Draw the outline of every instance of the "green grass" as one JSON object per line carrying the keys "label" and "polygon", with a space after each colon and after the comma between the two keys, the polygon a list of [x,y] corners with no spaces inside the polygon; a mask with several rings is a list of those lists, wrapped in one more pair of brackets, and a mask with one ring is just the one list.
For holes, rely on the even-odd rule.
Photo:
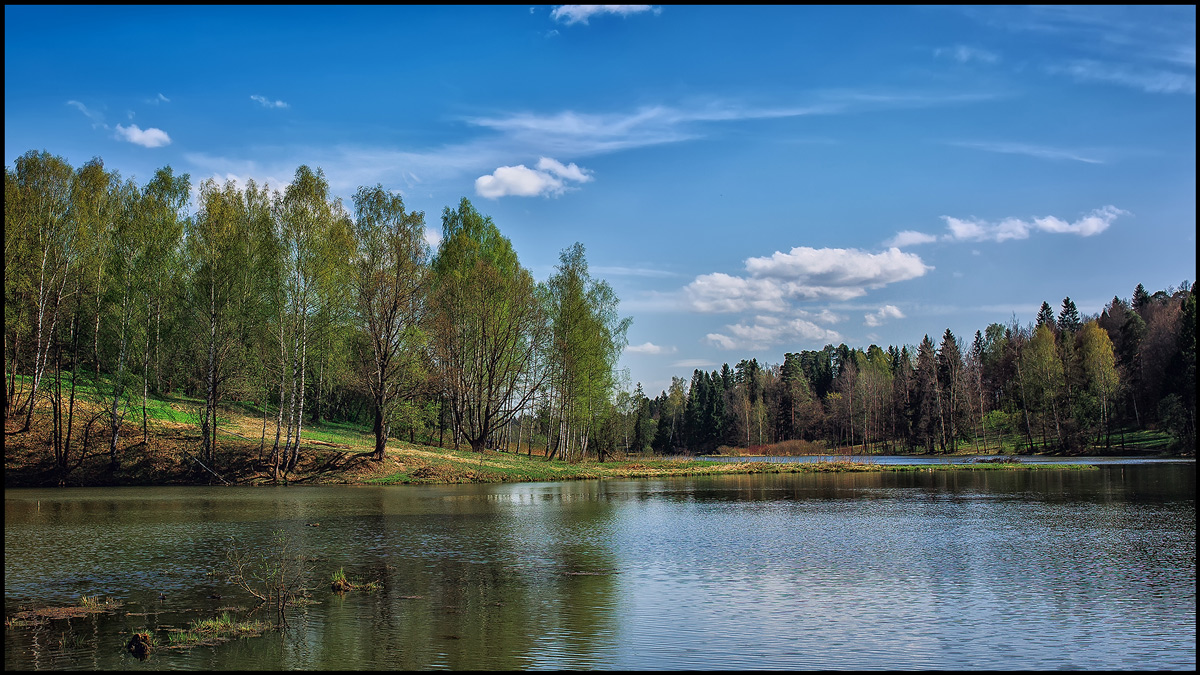
{"label": "green grass", "polygon": [[357,579],[353,580],[349,579],[346,575],[343,568],[339,568],[331,577],[331,588],[334,592],[343,593],[355,590],[363,590],[369,593],[378,591],[382,585],[377,581],[373,581],[363,582]]}
{"label": "green grass", "polygon": [[205,644],[214,644],[234,639],[257,636],[270,628],[270,623],[256,620],[238,621],[230,612],[223,612],[220,616],[192,621],[188,628],[171,632],[167,638],[169,646],[178,647],[187,647]]}

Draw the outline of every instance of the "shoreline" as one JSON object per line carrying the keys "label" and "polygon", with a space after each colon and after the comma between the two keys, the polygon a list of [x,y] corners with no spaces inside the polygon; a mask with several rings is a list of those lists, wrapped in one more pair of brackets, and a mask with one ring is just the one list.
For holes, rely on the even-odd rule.
{"label": "shoreline", "polygon": [[[31,431],[5,435],[5,489],[57,487],[263,485],[414,485],[531,482],[769,473],[804,473],[1085,470],[1097,468],[1086,461],[1090,456],[1100,460],[1117,455],[1071,455],[1072,464],[1055,463],[1053,455],[1001,455],[998,461],[928,463],[932,459],[997,456],[971,453],[904,455],[924,464],[873,463],[874,454],[787,455],[787,461],[765,459],[776,455],[708,455],[696,457],[622,457],[600,462],[593,458],[581,461],[548,460],[536,453],[489,450],[480,453],[416,444],[390,438],[383,461],[372,460],[373,436],[359,432],[320,430],[304,438],[297,470],[276,484],[271,478],[268,461],[271,444],[251,439],[259,429],[245,428],[230,429],[220,434],[213,473],[200,465],[194,429],[182,424],[155,424],[144,443],[139,428],[123,427],[122,439],[128,439],[118,451],[119,467],[115,472],[109,469],[107,448],[90,447],[86,458],[72,457],[71,469],[63,480],[46,445],[47,429],[36,423]],[[1195,456],[1143,452],[1135,456],[1188,459]],[[1022,461],[1033,456],[1050,460]]]}

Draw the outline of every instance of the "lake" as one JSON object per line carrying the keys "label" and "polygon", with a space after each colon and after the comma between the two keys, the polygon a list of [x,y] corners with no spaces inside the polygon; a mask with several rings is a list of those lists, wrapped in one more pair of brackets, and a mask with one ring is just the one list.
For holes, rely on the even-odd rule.
{"label": "lake", "polygon": [[[1195,462],[1105,463],[1098,470],[985,471],[761,475],[452,486],[200,487],[17,489],[5,491],[5,614],[40,605],[77,605],[81,595],[109,596],[125,604],[115,611],[5,631],[5,669],[1141,669],[1194,670],[1196,639]],[[312,560],[312,604],[290,609],[287,629],[229,643],[178,650],[160,647],[140,662],[122,649],[132,631],[151,630],[164,642],[168,630],[228,607],[252,608],[249,596],[211,573],[221,565],[233,536],[241,547],[265,547],[279,529]],[[343,567],[348,577],[381,582],[379,591],[330,592],[330,575]]]}

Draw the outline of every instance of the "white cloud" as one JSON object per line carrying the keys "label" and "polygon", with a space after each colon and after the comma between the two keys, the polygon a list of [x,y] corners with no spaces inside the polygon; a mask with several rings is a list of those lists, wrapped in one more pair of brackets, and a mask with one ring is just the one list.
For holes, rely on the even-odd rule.
{"label": "white cloud", "polygon": [[563,5],[555,8],[551,13],[551,19],[569,25],[579,23],[588,24],[588,20],[592,17],[603,14],[613,14],[624,16],[650,11],[657,13],[662,11],[650,5]]}
{"label": "white cloud", "polygon": [[838,323],[846,319],[846,317],[837,314],[827,309],[824,309],[815,315],[816,319],[824,323]]}
{"label": "white cloud", "polygon": [[917,255],[903,252],[894,247],[877,254],[854,249],[795,247],[789,253],[775,252],[771,257],[747,258],[746,268],[754,277],[784,280],[789,296],[800,295],[811,298],[830,296],[844,299],[861,295],[867,288],[878,288],[888,284],[921,276],[930,269]]}
{"label": "white cloud", "polygon": [[170,99],[166,97],[162,94],[158,93],[156,97],[146,101],[147,103],[157,105],[161,103],[169,103]]}
{"label": "white cloud", "polygon": [[631,345],[626,347],[625,351],[633,353],[649,354],[653,355],[674,353],[677,351],[675,347],[665,347],[648,342],[640,345]]}
{"label": "white cloud", "polygon": [[580,168],[574,163],[565,166],[560,162],[551,158],[545,157],[540,157],[537,166],[537,170],[550,173],[561,179],[579,182],[588,182],[593,180],[588,171]]}
{"label": "white cloud", "polygon": [[1101,233],[1108,228],[1119,215],[1131,215],[1127,211],[1108,205],[1097,209],[1072,223],[1067,222],[1053,216],[1034,218],[1030,221],[1013,218],[1007,218],[997,223],[974,219],[961,219],[942,215],[950,232],[942,238],[952,241],[1001,241],[1027,239],[1032,231],[1040,230],[1045,232],[1074,234],[1086,237]]}
{"label": "white cloud", "polygon": [[996,63],[1000,60],[998,55],[983,49],[962,45],[957,45],[951,48],[940,48],[935,50],[934,55],[952,58],[960,63],[966,63],[970,61],[979,61],[987,63]]}
{"label": "white cloud", "polygon": [[115,128],[116,138],[149,148],[162,147],[172,143],[167,133],[157,128],[140,129],[136,124],[131,124],[128,128],[118,124]]}
{"label": "white cloud", "polygon": [[905,315],[896,307],[892,305],[884,305],[876,312],[864,315],[864,321],[866,326],[871,327],[877,327],[881,325],[889,319],[895,319],[904,318]]}
{"label": "white cloud", "polygon": [[686,359],[671,363],[671,367],[688,368],[695,368],[713,366],[718,365],[714,362],[703,359]]}
{"label": "white cloud", "polygon": [[788,307],[787,300],[793,298],[846,300],[864,295],[868,290],[921,276],[931,269],[915,254],[905,253],[894,247],[882,253],[875,254],[855,249],[815,249],[807,247],[795,247],[788,253],[776,252],[771,257],[747,258],[745,266],[751,277],[739,277],[721,273],[700,275],[684,289],[693,309],[703,312],[735,312],[749,310],[780,312]]}
{"label": "white cloud", "polygon": [[1034,219],[1034,223],[1038,229],[1053,233],[1068,233],[1086,237],[1101,233],[1108,228],[1118,215],[1130,215],[1128,211],[1122,210],[1110,205],[1095,210],[1071,224],[1052,216]]}
{"label": "white cloud", "polygon": [[749,310],[770,311],[783,311],[786,307],[782,285],[772,279],[749,279],[721,273],[712,273],[699,276],[684,288],[692,307],[698,311],[719,313]]}
{"label": "white cloud", "polygon": [[424,238],[425,240],[432,250],[436,251],[442,240],[442,234],[435,229],[426,226]]}
{"label": "white cloud", "polygon": [[721,349],[751,351],[764,350],[778,344],[800,342],[810,344],[838,342],[842,339],[838,332],[824,328],[803,318],[798,318],[782,321],[772,317],[758,316],[752,324],[738,323],[725,326],[727,330],[732,336],[721,333],[711,333],[705,336],[708,342]]}
{"label": "white cloud", "polygon": [[912,245],[930,243],[937,241],[937,236],[909,230],[899,232],[896,236],[883,244],[890,248],[898,248]]}
{"label": "white cloud", "polygon": [[950,145],[992,152],[1010,154],[1020,154],[1044,159],[1057,160],[1070,160],[1093,164],[1104,164],[1103,160],[1085,156],[1076,151],[1044,146],[1023,143],[1005,142],[951,142]]}
{"label": "white cloud", "polygon": [[272,101],[265,97],[260,95],[251,95],[250,99],[258,103],[265,108],[287,108],[290,106],[286,102],[279,100]]}
{"label": "white cloud", "polygon": [[979,220],[965,220],[947,216],[942,216],[950,231],[949,235],[944,235],[945,239],[956,241],[992,241],[1001,242],[1012,239],[1024,239],[1029,237],[1029,224],[1016,218],[1009,218],[994,224]]}
{"label": "white cloud", "polygon": [[716,333],[710,333],[705,336],[707,341],[722,349],[729,350],[733,350],[738,348],[738,343],[731,338],[722,334]]}
{"label": "white cloud", "polygon": [[481,176],[475,180],[476,193],[486,198],[493,199],[505,196],[517,196],[558,195],[571,188],[565,182],[587,182],[592,180],[589,172],[573,163],[565,166],[554,159],[541,157],[534,170],[523,165],[498,167],[491,175]]}

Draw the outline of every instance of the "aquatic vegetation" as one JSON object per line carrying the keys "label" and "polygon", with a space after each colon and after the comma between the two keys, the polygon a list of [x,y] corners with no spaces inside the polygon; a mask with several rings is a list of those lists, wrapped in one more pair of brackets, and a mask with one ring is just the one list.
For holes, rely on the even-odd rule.
{"label": "aquatic vegetation", "polygon": [[230,612],[226,611],[215,617],[203,619],[193,620],[187,628],[174,630],[168,633],[167,639],[169,647],[182,648],[203,645],[213,645],[230,640],[258,636],[272,627],[270,623],[258,620],[239,621]]}
{"label": "aquatic vegetation", "polygon": [[343,593],[355,590],[364,590],[368,592],[374,592],[380,590],[382,586],[378,581],[371,581],[363,582],[356,580],[350,580],[346,575],[343,568],[339,568],[331,577],[331,588],[334,592]]}
{"label": "aquatic vegetation", "polygon": [[102,600],[98,596],[82,596],[80,605],[61,607],[37,607],[30,609],[23,609],[5,618],[5,628],[12,628],[33,627],[43,625],[54,619],[67,619],[84,617],[90,614],[99,613],[115,610],[123,606],[123,603],[107,597]]}

